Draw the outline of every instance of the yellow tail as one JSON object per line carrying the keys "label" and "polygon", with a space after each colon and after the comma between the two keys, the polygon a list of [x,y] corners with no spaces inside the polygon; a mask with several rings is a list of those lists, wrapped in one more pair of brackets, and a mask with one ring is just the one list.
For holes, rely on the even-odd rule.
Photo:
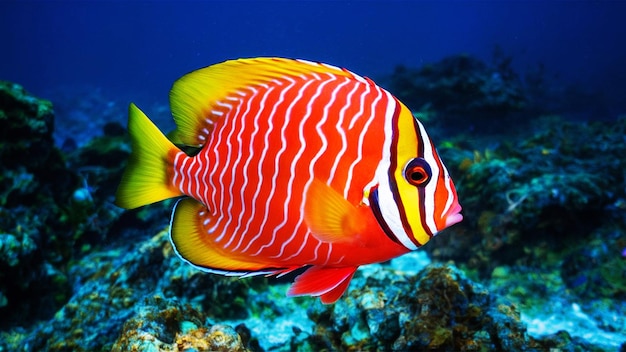
{"label": "yellow tail", "polygon": [[166,138],[163,134],[143,112],[135,105],[131,103],[129,109],[128,129],[130,134],[132,150],[127,165],[116,194],[115,204],[123,208],[131,209],[181,195],[183,194],[171,184],[170,176],[173,167],[170,157],[174,151],[178,151],[177,147]]}

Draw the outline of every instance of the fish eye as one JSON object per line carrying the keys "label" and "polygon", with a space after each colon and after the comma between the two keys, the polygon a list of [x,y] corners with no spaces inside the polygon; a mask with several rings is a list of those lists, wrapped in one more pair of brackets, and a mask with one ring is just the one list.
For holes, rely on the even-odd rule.
{"label": "fish eye", "polygon": [[414,158],[408,162],[404,169],[404,174],[405,178],[411,185],[418,186],[423,186],[427,184],[431,178],[432,172],[430,167],[426,160],[422,158]]}

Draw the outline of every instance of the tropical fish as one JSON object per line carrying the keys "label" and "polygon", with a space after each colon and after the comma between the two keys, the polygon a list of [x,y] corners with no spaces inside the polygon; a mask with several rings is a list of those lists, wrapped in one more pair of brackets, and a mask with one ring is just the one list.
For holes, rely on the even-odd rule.
{"label": "tropical fish", "polygon": [[[359,266],[388,260],[419,248],[441,230],[462,220],[455,187],[424,127],[405,105],[370,79],[328,64],[280,58],[253,58],[227,61],[191,72],[175,82],[170,93],[171,110],[177,127],[169,140],[134,103],[130,105],[128,127],[131,136],[132,152],[116,196],[116,205],[130,209],[170,198],[184,196],[175,205],[171,219],[170,238],[176,253],[186,262],[204,271],[232,276],[281,275],[304,268],[287,292],[289,296],[307,295],[320,297],[323,303],[332,303],[341,297]],[[191,155],[182,150],[189,146],[200,150]]]}

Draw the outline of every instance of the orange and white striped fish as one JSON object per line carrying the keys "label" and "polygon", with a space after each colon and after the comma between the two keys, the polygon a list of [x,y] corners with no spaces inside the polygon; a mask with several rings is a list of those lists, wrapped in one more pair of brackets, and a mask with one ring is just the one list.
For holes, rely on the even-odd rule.
{"label": "orange and white striped fish", "polygon": [[280,275],[306,267],[286,293],[291,296],[306,295],[319,296],[324,304],[335,302],[346,290],[353,275],[360,265],[386,261],[422,246],[441,230],[462,220],[455,187],[423,126],[403,103],[369,79],[327,64],[279,58],[255,58],[227,61],[191,72],[175,82],[170,94],[171,109],[177,128],[172,138],[175,144],[200,148],[196,155],[188,155],[162,134],[143,112],[131,103],[128,126],[132,142],[132,152],[116,196],[117,205],[130,209],[173,197],[186,196],[177,202],[171,219],[170,238],[176,253],[185,261],[202,270],[227,275]]}

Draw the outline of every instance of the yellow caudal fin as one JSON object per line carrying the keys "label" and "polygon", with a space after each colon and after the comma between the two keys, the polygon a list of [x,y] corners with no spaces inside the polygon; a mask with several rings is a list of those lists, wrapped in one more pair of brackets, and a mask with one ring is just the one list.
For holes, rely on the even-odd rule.
{"label": "yellow caudal fin", "polygon": [[313,235],[321,241],[335,243],[358,242],[360,236],[366,228],[366,224],[359,209],[347,200],[335,190],[321,181],[314,179],[308,190],[304,207],[304,216],[305,222]]}
{"label": "yellow caudal fin", "polygon": [[202,146],[206,140],[206,134],[212,130],[212,124],[223,116],[212,112],[217,102],[222,101],[228,96],[239,91],[250,93],[250,87],[286,77],[297,77],[314,74],[332,74],[339,77],[347,77],[364,80],[349,71],[329,65],[299,60],[265,57],[267,58],[252,58],[227,61],[203,68],[197,70],[187,74],[175,82],[170,93],[170,102],[172,114],[177,125],[176,136],[183,144],[191,146]]}
{"label": "yellow caudal fin", "polygon": [[219,235],[208,233],[203,223],[212,219],[203,204],[191,198],[186,198],[177,202],[172,215],[170,230],[170,239],[174,249],[178,256],[185,261],[204,271],[235,276],[262,274],[269,274],[285,269],[276,267],[266,270],[269,265],[246,260],[246,256],[240,256],[222,248],[223,243],[214,242]]}
{"label": "yellow caudal fin", "polygon": [[115,204],[123,208],[131,209],[181,195],[183,194],[172,185],[168,175],[173,171],[169,156],[178,150],[135,104],[131,104],[129,108],[128,130],[130,134],[132,150],[127,165],[116,194]]}

